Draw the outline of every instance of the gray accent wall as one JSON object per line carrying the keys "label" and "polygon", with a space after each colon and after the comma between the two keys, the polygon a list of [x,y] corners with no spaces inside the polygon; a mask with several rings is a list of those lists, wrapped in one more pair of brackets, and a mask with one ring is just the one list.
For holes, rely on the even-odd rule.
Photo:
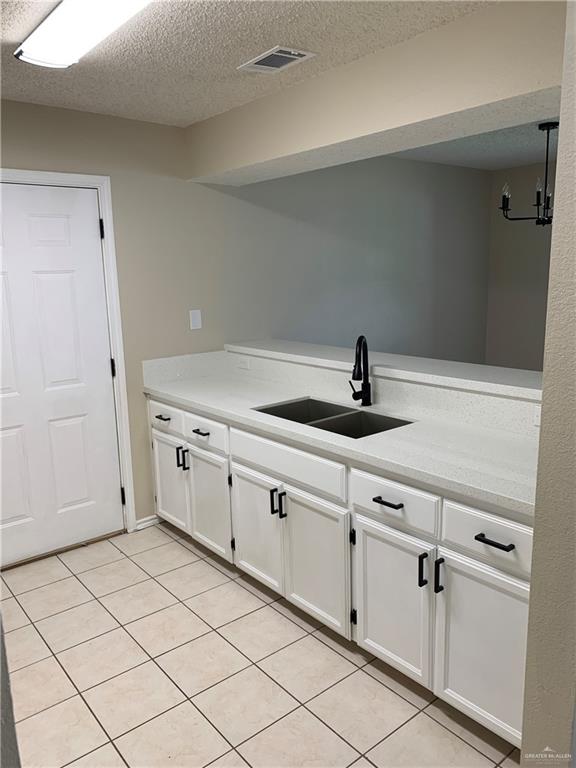
{"label": "gray accent wall", "polygon": [[269,274],[268,290],[275,295],[273,315],[268,319],[267,329],[272,337],[350,347],[359,333],[365,333],[373,350],[472,362],[484,362],[488,273],[490,175],[484,171],[385,157],[382,157],[222,192],[250,204],[247,214],[255,222],[249,238],[259,269]]}

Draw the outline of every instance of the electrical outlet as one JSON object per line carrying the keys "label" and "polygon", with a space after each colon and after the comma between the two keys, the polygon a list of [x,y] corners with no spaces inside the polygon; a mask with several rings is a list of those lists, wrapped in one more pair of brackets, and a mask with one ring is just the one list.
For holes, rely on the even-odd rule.
{"label": "electrical outlet", "polygon": [[533,421],[533,425],[537,427],[540,427],[541,423],[541,405],[536,405],[535,407],[534,405]]}
{"label": "electrical outlet", "polygon": [[200,309],[194,309],[189,311],[190,330],[195,330],[202,328],[202,315]]}
{"label": "electrical outlet", "polygon": [[250,358],[248,357],[240,357],[237,364],[237,368],[240,369],[245,370],[249,370],[250,368]]}

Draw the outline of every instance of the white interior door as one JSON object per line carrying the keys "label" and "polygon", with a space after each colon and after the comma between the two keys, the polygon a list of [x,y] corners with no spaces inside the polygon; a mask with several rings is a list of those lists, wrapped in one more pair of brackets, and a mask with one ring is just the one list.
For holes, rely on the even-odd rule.
{"label": "white interior door", "polygon": [[356,546],[354,550],[354,604],[357,610],[357,642],[372,653],[424,685],[429,686],[431,682],[432,614],[432,581],[431,574],[434,546],[359,515],[355,515],[353,524],[356,532]]}
{"label": "white interior door", "polygon": [[281,501],[281,510],[287,516],[283,519],[285,548],[285,582],[286,598],[346,637],[350,638],[349,515],[347,510],[291,487],[285,486],[285,496]]}
{"label": "white interior door", "polygon": [[116,417],[110,363],[110,348],[97,193],[91,189],[6,183],[2,183],[2,364],[0,385],[2,490],[1,523],[3,565],[123,529]]}
{"label": "white interior door", "polygon": [[227,560],[232,561],[231,541],[232,537],[230,503],[230,497],[228,481],[228,457],[219,455],[188,445],[188,454],[187,458],[190,468],[188,475],[190,499],[191,527],[191,535],[203,544]]}

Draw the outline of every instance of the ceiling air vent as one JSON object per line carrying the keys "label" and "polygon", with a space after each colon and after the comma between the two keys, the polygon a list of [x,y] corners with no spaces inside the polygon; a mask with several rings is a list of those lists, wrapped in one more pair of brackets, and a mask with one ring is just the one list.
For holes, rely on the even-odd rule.
{"label": "ceiling air vent", "polygon": [[315,56],[315,54],[307,51],[297,50],[279,46],[275,47],[261,54],[236,68],[239,70],[272,73],[287,69],[292,66],[300,63]]}

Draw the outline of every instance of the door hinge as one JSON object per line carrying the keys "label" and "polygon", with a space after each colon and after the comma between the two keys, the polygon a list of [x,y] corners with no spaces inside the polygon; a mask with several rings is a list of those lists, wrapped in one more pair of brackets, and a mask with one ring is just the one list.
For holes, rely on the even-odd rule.
{"label": "door hinge", "polygon": [[102,218],[100,218],[99,221],[99,225],[100,235],[101,239],[104,239],[105,234],[104,233],[104,222]]}
{"label": "door hinge", "polygon": [[350,615],[350,620],[351,624],[356,625],[357,625],[357,611],[356,609],[352,609]]}
{"label": "door hinge", "polygon": [[113,378],[116,377],[116,365],[115,360],[114,358],[110,358],[111,374]]}
{"label": "door hinge", "polygon": [[236,548],[235,540],[234,536],[231,540],[231,548],[234,552]]}
{"label": "door hinge", "polygon": [[231,488],[232,484],[232,474],[229,474],[228,477],[228,484]]}
{"label": "door hinge", "polygon": [[126,497],[125,488],[122,486],[120,490],[121,494],[121,500],[122,506],[125,506],[126,504]]}
{"label": "door hinge", "polygon": [[353,527],[350,531],[349,538],[349,540],[352,545],[356,545],[356,531]]}

